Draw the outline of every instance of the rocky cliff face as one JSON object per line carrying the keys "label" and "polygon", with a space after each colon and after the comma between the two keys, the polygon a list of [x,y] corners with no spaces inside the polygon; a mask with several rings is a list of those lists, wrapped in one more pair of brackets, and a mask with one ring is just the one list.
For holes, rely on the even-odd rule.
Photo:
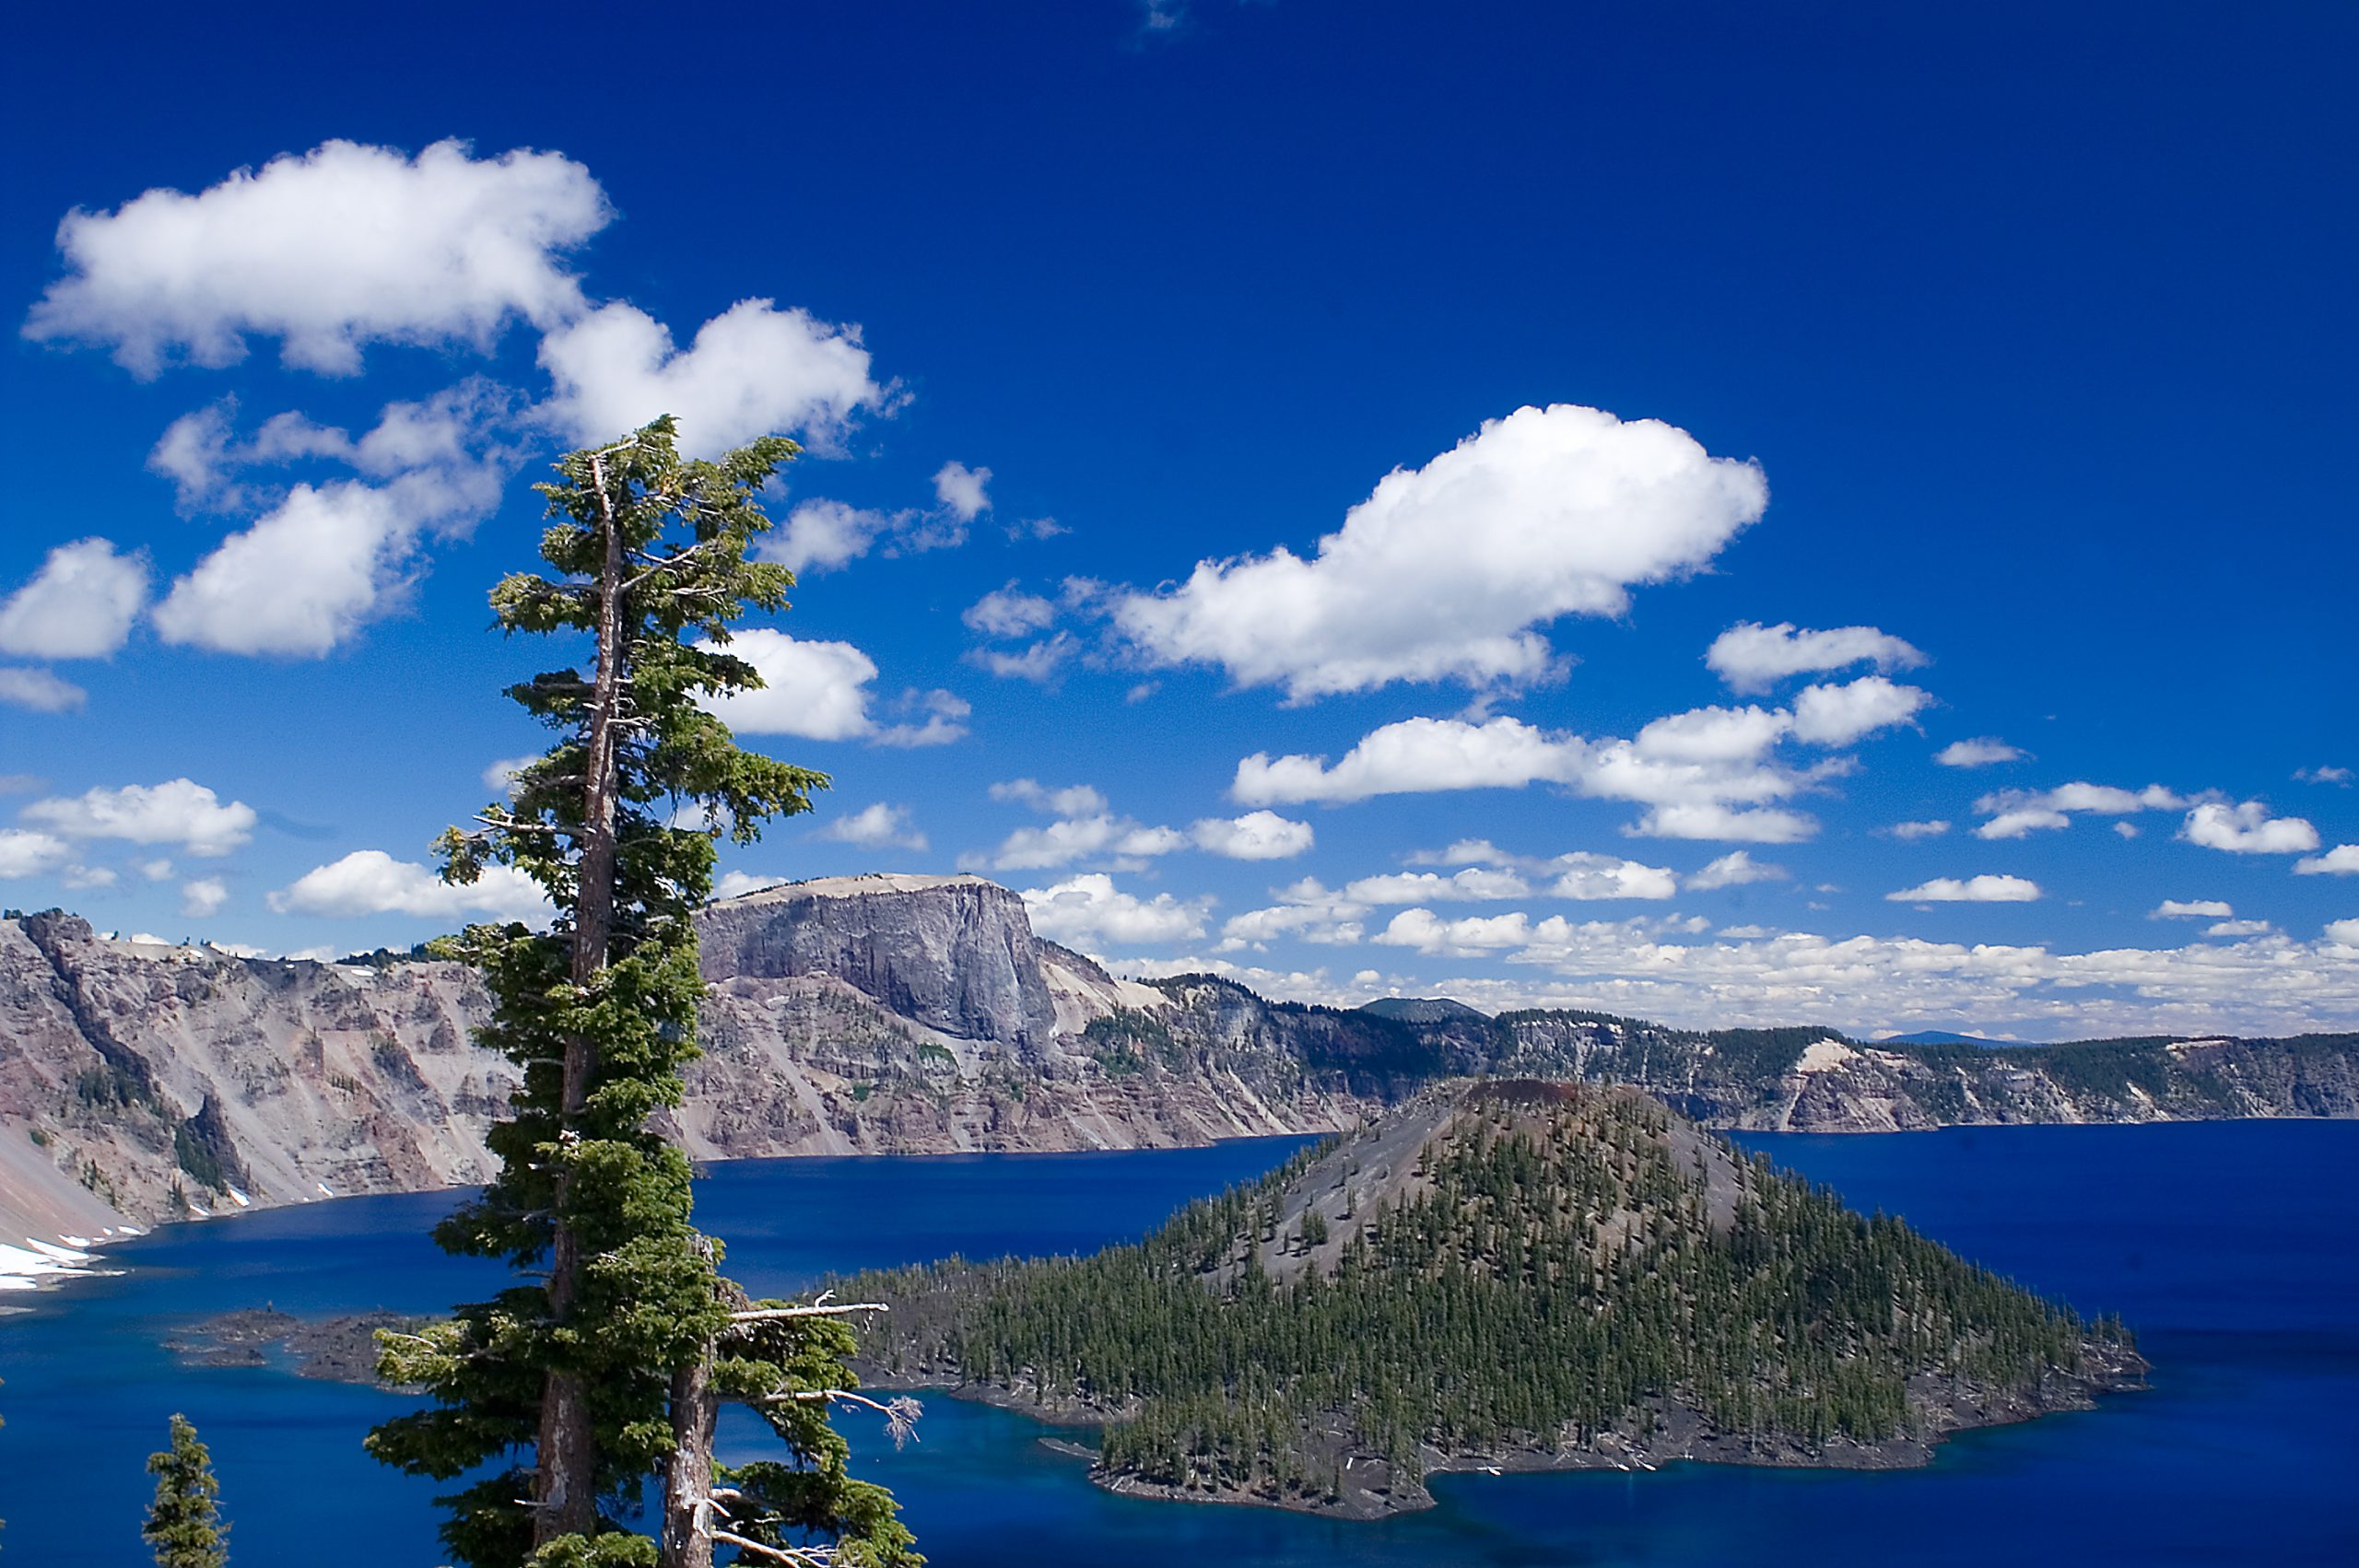
{"label": "rocky cliff face", "polygon": [[[712,905],[700,919],[709,996],[677,1133],[697,1158],[1170,1146],[1240,1135],[1342,1129],[1438,1078],[1487,1074],[1630,1082],[1711,1126],[1884,1131],[1964,1122],[2114,1121],[2220,1116],[2359,1116],[2359,1037],[2104,1043],[1994,1052],[1948,1046],[1871,1047],[1808,1029],[1697,1033],[1591,1014],[1533,1012],[1494,1018],[1450,1007],[1346,1011],[1275,1002],[1204,976],[1139,985],[1033,934],[1015,895],[974,878],[858,877],[793,884]],[[505,1106],[514,1070],[469,1043],[488,1002],[471,972],[437,961],[342,965],[269,961],[104,939],[76,917],[56,912],[0,920],[0,1246],[204,1211],[477,1182],[493,1169],[483,1134]]]}

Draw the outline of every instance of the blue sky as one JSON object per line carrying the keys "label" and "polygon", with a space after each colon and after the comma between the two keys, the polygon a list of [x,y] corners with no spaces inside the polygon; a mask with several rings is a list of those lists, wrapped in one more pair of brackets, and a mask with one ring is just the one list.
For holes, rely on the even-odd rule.
{"label": "blue sky", "polygon": [[1219,966],[1271,993],[1336,1001],[1447,990],[1485,1006],[1572,1003],[1695,1024],[1788,1021],[2070,1036],[2353,1026],[2359,1012],[2359,687],[2349,479],[2359,234],[2348,6],[1350,6],[1077,3],[1043,7],[789,6],[731,24],[419,6],[379,26],[302,10],[37,16],[4,66],[14,168],[0,193],[8,472],[0,571],[0,901],[82,910],[102,928],[280,953],[405,944],[514,897],[491,886],[471,907],[417,869],[537,736],[497,692],[548,655],[489,633],[484,591],[534,551],[536,476],[564,446],[670,410],[693,446],[780,426],[812,448],[785,478],[773,547],[804,570],[793,610],[750,643],[774,690],[736,718],[746,741],[835,775],[822,809],[724,863],[748,878],[967,868],[1027,892],[1041,930],[1141,974]]}

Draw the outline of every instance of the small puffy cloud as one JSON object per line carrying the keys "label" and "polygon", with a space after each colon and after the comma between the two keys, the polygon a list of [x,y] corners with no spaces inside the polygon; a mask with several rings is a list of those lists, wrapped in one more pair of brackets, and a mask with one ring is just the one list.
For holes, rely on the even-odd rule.
{"label": "small puffy cloud", "polygon": [[914,828],[908,807],[879,802],[822,825],[811,835],[813,838],[872,848],[899,848],[920,852],[929,848],[926,836]]}
{"label": "small puffy cloud", "polygon": [[780,563],[799,574],[835,568],[868,553],[877,539],[898,526],[894,514],[860,509],[831,499],[810,499],[793,507],[781,528],[762,539],[753,552],[758,558]]}
{"label": "small puffy cloud", "polygon": [[1614,856],[1578,851],[1557,857],[1551,865],[1558,873],[1546,891],[1551,896],[1576,901],[1619,899],[1661,900],[1673,896],[1678,886],[1674,873],[1667,869]]}
{"label": "small puffy cloud", "polygon": [[2166,900],[2161,902],[2147,917],[2152,919],[2224,919],[2233,916],[2233,908],[2227,902],[2217,900]]}
{"label": "small puffy cloud", "polygon": [[185,916],[197,919],[208,918],[218,912],[229,901],[229,894],[225,883],[220,878],[206,878],[189,881],[181,886],[181,912]]}
{"label": "small puffy cloud", "polygon": [[2359,874],[2359,844],[2341,844],[2320,855],[2306,857],[2295,863],[2294,872],[2298,874],[2309,875],[2325,874],[2346,875]]}
{"label": "small puffy cloud", "polygon": [[2353,768],[2332,766],[2298,768],[2293,776],[2296,781],[2348,787],[2353,782],[2354,775]]}
{"label": "small puffy cloud", "polygon": [[539,753],[498,760],[487,766],[481,774],[481,782],[486,789],[502,795],[511,793],[518,776],[524,768],[541,760]]}
{"label": "small puffy cloud", "polygon": [[413,562],[418,520],[410,503],[417,498],[415,486],[382,487],[344,480],[318,487],[298,484],[273,511],[229,539],[178,580],[153,614],[157,629],[166,641],[234,653],[292,656],[323,656],[365,625],[402,605],[414,581]]}
{"label": "small puffy cloud", "polygon": [[775,629],[757,628],[735,632],[723,650],[754,665],[765,681],[762,688],[704,700],[703,704],[740,734],[784,734],[822,741],[862,739],[875,729],[868,708],[877,668],[863,651],[846,642],[800,639]]}
{"label": "small puffy cloud", "polygon": [[1515,872],[1485,867],[1468,867],[1448,876],[1433,872],[1401,872],[1358,879],[1348,884],[1340,895],[1343,903],[1355,906],[1402,906],[1434,901],[1455,902],[1486,902],[1528,896],[1532,891],[1531,883]]}
{"label": "small puffy cloud", "polygon": [[83,688],[41,669],[0,667],[0,704],[17,707],[38,712],[63,712],[79,708],[86,703],[88,694]]}
{"label": "small puffy cloud", "polygon": [[168,858],[158,858],[133,863],[133,869],[147,881],[158,883],[170,879],[174,872],[174,863]]}
{"label": "small puffy cloud", "polygon": [[1650,723],[1637,741],[1597,740],[1541,731],[1504,714],[1483,721],[1418,718],[1390,724],[1370,732],[1332,766],[1325,756],[1254,755],[1240,761],[1230,791],[1247,804],[1356,802],[1379,795],[1556,783],[1593,798],[1633,802],[1652,808],[1628,831],[1644,836],[1784,843],[1812,837],[1816,823],[1793,811],[1753,808],[1792,795],[1845,766],[1837,762],[1800,773],[1754,755],[1780,717],[1749,709],[1702,709]]}
{"label": "small puffy cloud", "polygon": [[0,830],[0,879],[21,879],[47,873],[64,864],[72,851],[68,843],[50,833],[12,828]]}
{"label": "small puffy cloud", "polygon": [[990,855],[963,857],[960,863],[967,869],[1033,870],[1053,868],[1082,860],[1098,860],[1133,870],[1136,862],[1187,848],[1190,837],[1168,826],[1150,826],[1112,813],[1104,794],[1086,784],[1051,790],[1028,778],[991,785],[989,794],[996,801],[1022,804],[1058,818],[1041,827],[1017,828]]}
{"label": "small puffy cloud", "polygon": [[2359,950],[2359,918],[2329,922],[2323,929],[2325,938],[2330,942]]}
{"label": "small puffy cloud", "polygon": [[1976,830],[1976,837],[1988,840],[2008,840],[2023,838],[2035,831],[2063,829],[2069,827],[2071,819],[2066,813],[2043,807],[2029,807],[2006,811],[1979,825]]}
{"label": "small puffy cloud", "polygon": [[934,474],[933,482],[939,505],[961,525],[970,523],[991,506],[986,488],[992,471],[987,467],[968,468],[966,464],[953,461],[945,462]]}
{"label": "small puffy cloud", "polygon": [[267,904],[276,912],[337,918],[393,914],[437,919],[455,919],[472,916],[539,923],[552,912],[539,886],[512,867],[489,867],[475,884],[451,884],[425,865],[397,860],[381,850],[359,850],[307,872],[289,886],[268,895]]}
{"label": "small puffy cloud", "polygon": [[985,594],[960,615],[963,623],[971,630],[988,638],[1016,638],[1047,629],[1058,617],[1057,606],[1046,598],[1021,591],[1013,579],[1003,587]]}
{"label": "small puffy cloud", "polygon": [[1689,889],[1710,889],[1785,879],[1790,873],[1780,866],[1755,860],[1747,850],[1738,849],[1718,858],[1684,880]]}
{"label": "small puffy cloud", "polygon": [[1639,836],[1681,839],[1772,844],[1789,844],[1805,841],[1817,834],[1817,824],[1805,814],[1777,808],[1733,809],[1715,802],[1664,804],[1649,810],[1630,831]]}
{"label": "small puffy cloud", "polygon": [[1022,890],[1021,895],[1034,932],[1049,940],[1087,951],[1105,951],[1114,946],[1168,943],[1203,937],[1210,899],[1180,901],[1167,892],[1146,901],[1116,888],[1109,875],[1087,872],[1045,888]]}
{"label": "small puffy cloud", "polygon": [[1908,841],[1942,836],[1949,832],[1952,825],[1946,820],[1933,819],[1900,822],[1884,830],[1889,837],[1905,841]]}
{"label": "small puffy cloud", "polygon": [[1380,795],[1489,788],[1520,788],[1537,781],[1572,783],[1586,770],[1590,748],[1578,737],[1555,737],[1506,715],[1481,723],[1419,717],[1387,725],[1369,733],[1332,768],[1323,757],[1256,754],[1239,761],[1231,793],[1247,804],[1358,801]]}
{"label": "small puffy cloud", "polygon": [[[1991,815],[1975,833],[1985,840],[2020,839],[2036,831],[2066,829],[2072,813],[2119,815],[2152,810],[2180,810],[2191,803],[2165,787],[2154,784],[2138,790],[2076,781],[2044,791],[2007,790],[1984,796],[1976,802],[1976,810]],[[2135,837],[2135,827],[2125,837]]]}
{"label": "small puffy cloud", "polygon": [[2320,841],[2315,826],[2300,817],[2271,818],[2261,802],[2250,801],[2233,806],[2214,801],[2199,803],[2188,813],[2179,837],[2200,846],[2234,853],[2302,853],[2317,849]]}
{"label": "small puffy cloud", "polygon": [[580,287],[556,258],[604,227],[612,213],[588,170],[556,154],[519,151],[478,160],[458,141],[439,142],[410,159],[395,149],[332,140],[303,156],[283,156],[195,194],[152,189],[111,213],[71,212],[56,234],[68,273],[46,290],[23,328],[28,338],[109,346],[119,363],[146,380],[177,359],[218,368],[244,357],[248,333],[278,338],[287,365],[340,376],[358,372],[366,344],[464,345],[486,351],[515,316],[549,328],[582,308]]}
{"label": "small puffy cloud", "polygon": [[2229,938],[2241,938],[2266,934],[2273,929],[2271,922],[2265,919],[2249,919],[2224,920],[2206,928],[2204,934],[2208,937]]}
{"label": "small puffy cloud", "polygon": [[2118,836],[2125,839],[2133,839],[2139,837],[2140,830],[2136,825],[2126,821],[2118,821],[2112,825],[2112,831]]}
{"label": "small puffy cloud", "polygon": [[2023,760],[2026,754],[2001,740],[1990,737],[1980,737],[1953,743],[1935,754],[1933,760],[1938,764],[1953,767],[1970,768]]}
{"label": "small puffy cloud", "polygon": [[921,691],[910,687],[891,706],[889,710],[903,717],[904,721],[879,726],[870,737],[874,744],[904,749],[949,744],[964,738],[968,732],[966,720],[972,715],[971,704],[946,690]]}
{"label": "small puffy cloud", "polygon": [[1305,558],[1282,546],[1266,555],[1200,562],[1184,583],[1163,592],[1125,594],[1111,606],[1115,625],[1150,663],[1218,665],[1239,685],[1282,685],[1292,701],[1376,688],[1395,682],[1524,683],[1544,676],[1556,662],[1540,627],[1564,615],[1620,614],[1633,587],[1696,571],[1766,507],[1766,482],[1753,464],[1712,457],[1687,433],[1656,420],[1625,422],[1597,409],[1563,404],[1524,408],[1483,428],[1420,469],[1393,471]]}
{"label": "small puffy cloud", "polygon": [[1312,848],[1315,836],[1309,824],[1285,818],[1268,810],[1257,810],[1231,819],[1213,818],[1200,819],[1190,826],[1189,837],[1198,848],[1225,858],[1242,860],[1270,860],[1297,857]]}
{"label": "small puffy cloud", "polygon": [[865,653],[848,642],[799,639],[777,629],[757,628],[735,632],[724,650],[754,665],[765,683],[762,688],[700,701],[740,734],[784,734],[822,741],[861,740],[886,745],[913,746],[946,743],[963,736],[969,706],[948,692],[905,693],[898,706],[922,717],[921,722],[882,726],[869,711],[877,668]]}
{"label": "small puffy cloud", "polygon": [[119,880],[119,873],[111,868],[70,863],[59,874],[59,882],[66,888],[79,890],[104,888],[115,885]]}
{"label": "small puffy cloud", "polygon": [[749,893],[782,884],[792,879],[783,877],[764,875],[738,871],[732,871],[722,875],[715,885],[713,897],[717,900],[738,897]]}
{"label": "small puffy cloud", "polygon": [[666,327],[629,304],[611,303],[547,334],[539,357],[557,388],[543,415],[572,440],[586,444],[613,439],[666,413],[677,416],[679,447],[687,456],[711,458],[766,434],[797,434],[818,445],[835,441],[857,412],[882,405],[886,393],[872,378],[870,357],[854,328],[824,323],[800,309],[778,310],[770,299],[746,299],[703,324],[688,349],[677,349]]}
{"label": "small puffy cloud", "polygon": [[1103,813],[1109,810],[1109,803],[1102,792],[1086,783],[1059,788],[1045,787],[1033,778],[1024,778],[990,785],[986,793],[996,802],[1023,804],[1047,814],[1072,816]]}
{"label": "small puffy cloud", "polygon": [[2009,875],[1978,874],[1968,879],[1942,878],[1931,880],[1920,885],[1885,895],[1888,901],[1912,903],[1954,902],[2002,903],[2036,901],[2042,895],[2038,884],[2028,879]]}
{"label": "small puffy cloud", "polygon": [[[514,455],[499,446],[496,433],[511,404],[511,395],[485,380],[470,380],[422,402],[389,404],[375,427],[358,439],[286,414],[265,423],[252,441],[233,449],[225,442],[209,458],[224,504],[264,506],[264,513],[176,580],[153,614],[158,631],[169,642],[248,655],[321,656],[350,638],[363,626],[404,607],[419,571],[419,541],[427,532],[460,535],[497,508]],[[299,456],[334,460],[366,475],[262,493],[220,478],[228,473]]]}
{"label": "small puffy cloud", "polygon": [[253,809],[241,802],[222,802],[214,790],[182,777],[155,786],[128,786],[118,789],[94,788],[76,797],[54,797],[29,803],[19,813],[24,820],[69,839],[117,838],[141,844],[175,844],[195,857],[218,857],[246,844],[258,819]]}
{"label": "small puffy cloud", "polygon": [[1702,708],[1654,720],[1642,728],[1633,744],[1645,756],[1680,762],[1744,762],[1764,755],[1793,729],[1794,714],[1748,706],[1741,708]]}
{"label": "small puffy cloud", "polygon": [[999,870],[1035,870],[1055,868],[1087,860],[1134,860],[1166,854],[1186,846],[1187,839],[1172,828],[1146,826],[1130,819],[1100,814],[1084,817],[1059,819],[1042,826],[1015,829],[983,863]]}
{"label": "small puffy cloud", "polygon": [[150,576],[146,559],[139,552],[118,554],[110,541],[93,536],[53,548],[38,574],[0,603],[0,652],[45,660],[98,658],[110,656],[124,644],[132,623],[147,599]]}
{"label": "small puffy cloud", "polygon": [[1813,744],[1837,746],[1848,744],[1878,731],[1907,721],[1932,698],[1919,688],[1895,683],[1882,676],[1866,676],[1840,685],[1813,685],[1798,693],[1793,703],[1793,733],[1797,739]]}
{"label": "small puffy cloud", "polygon": [[1474,955],[1530,946],[1570,927],[1560,916],[1535,924],[1525,912],[1515,911],[1495,916],[1444,919],[1425,908],[1411,908],[1397,915],[1370,940],[1378,944],[1413,948],[1428,954]]}
{"label": "small puffy cloud", "polygon": [[1743,622],[1722,633],[1707,651],[1706,661],[1732,689],[1742,692],[1764,692],[1787,676],[1842,669],[1861,662],[1872,663],[1878,671],[1915,668],[1927,662],[1925,656],[1907,641],[1871,626],[1852,626],[1821,630],[1802,630],[1786,621],[1772,626]]}
{"label": "small puffy cloud", "polygon": [[1069,634],[1060,631],[1050,638],[1040,639],[1013,652],[989,648],[973,649],[966,656],[966,660],[997,677],[1027,680],[1044,685],[1053,681],[1065,664],[1081,651],[1080,644]]}

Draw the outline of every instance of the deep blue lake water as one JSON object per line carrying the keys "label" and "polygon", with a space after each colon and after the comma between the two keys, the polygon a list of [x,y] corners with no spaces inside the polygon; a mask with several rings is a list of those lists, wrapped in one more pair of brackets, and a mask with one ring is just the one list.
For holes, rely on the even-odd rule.
{"label": "deep blue lake water", "polygon": [[[1436,1510],[1377,1525],[1115,1498],[1086,1485],[1082,1464],[1040,1448],[1041,1428],[1014,1414],[932,1398],[915,1446],[896,1454],[866,1420],[847,1423],[866,1471],[894,1488],[935,1564],[1102,1563],[1275,1568],[1311,1564],[2359,1563],[2359,1219],[2352,1204],[2359,1122],[1985,1129],[1879,1137],[1757,1136],[1743,1141],[1866,1207],[1893,1211],[1969,1256],[2090,1312],[2122,1310],[2155,1366],[2152,1391],[2111,1399],[2101,1410],[1964,1436],[1925,1471],[1866,1476],[1679,1466],[1653,1474],[1442,1478]],[[369,1389],[302,1380],[276,1369],[186,1369],[158,1341],[188,1319],[270,1301],[295,1313],[437,1308],[491,1288],[487,1267],[443,1258],[424,1237],[448,1197],[358,1199],[166,1229],[114,1251],[126,1274],[71,1282],[0,1322],[0,1544],[14,1563],[115,1568],[148,1560],[135,1535],[151,1486],[141,1467],[176,1409],[190,1415],[213,1448],[239,1567],[432,1568],[435,1485],[387,1472],[359,1451],[360,1433],[406,1401]],[[1275,1139],[1191,1151],[1083,1155],[753,1162],[719,1167],[699,1186],[700,1220],[732,1243],[730,1269],[759,1293],[787,1292],[829,1270],[945,1256],[1081,1250],[1144,1231],[1181,1201],[1274,1165],[1297,1141]]]}

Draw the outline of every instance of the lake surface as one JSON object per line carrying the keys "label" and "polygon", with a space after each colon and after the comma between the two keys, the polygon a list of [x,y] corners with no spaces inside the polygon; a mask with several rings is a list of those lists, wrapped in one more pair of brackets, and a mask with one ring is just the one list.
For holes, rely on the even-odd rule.
{"label": "lake surface", "polygon": [[[1439,1478],[1436,1510],[1375,1525],[1113,1497],[1086,1485],[1083,1465],[1040,1448],[1041,1427],[1011,1413],[932,1398],[916,1445],[897,1454],[867,1419],[846,1422],[865,1472],[895,1488],[923,1549],[938,1566],[1121,1562],[1127,1568],[1296,1568],[1310,1564],[2030,1563],[2359,1562],[2359,1220],[2352,1206],[2359,1122],[1982,1129],[1895,1136],[1750,1136],[1743,1141],[1868,1207],[1895,1211],[1962,1252],[2086,1311],[2122,1310],[2155,1366],[2152,1391],[2110,1399],[2101,1410],[1962,1436],[1927,1471],[1871,1475],[1676,1466],[1657,1473]],[[423,1235],[451,1199],[438,1195],[350,1199],[165,1229],[111,1252],[127,1274],[73,1281],[0,1322],[0,1543],[11,1562],[69,1568],[147,1562],[135,1533],[152,1487],[142,1468],[174,1410],[187,1412],[214,1450],[239,1567],[432,1568],[436,1487],[377,1467],[358,1446],[365,1428],[409,1402],[371,1389],[302,1380],[278,1369],[188,1369],[158,1342],[189,1319],[267,1302],[306,1315],[368,1309],[434,1310],[495,1286],[487,1265],[443,1258]],[[733,1245],[728,1266],[757,1293],[788,1292],[827,1271],[945,1256],[1081,1250],[1145,1231],[1180,1202],[1274,1165],[1300,1141],[1269,1139],[1203,1150],[1074,1155],[753,1162],[718,1167],[699,1187],[700,1219]],[[759,1445],[750,1423],[725,1432],[725,1457],[749,1458]]]}

